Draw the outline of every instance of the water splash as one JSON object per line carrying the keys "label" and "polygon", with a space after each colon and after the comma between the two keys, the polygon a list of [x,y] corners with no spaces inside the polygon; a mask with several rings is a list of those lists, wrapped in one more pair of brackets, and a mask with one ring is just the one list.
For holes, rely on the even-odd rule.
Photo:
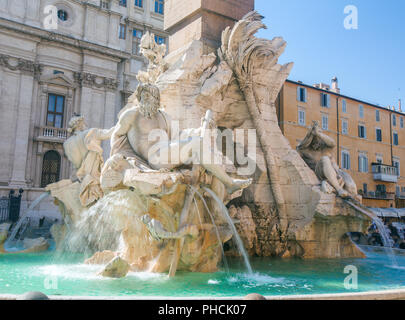
{"label": "water splash", "polygon": [[238,247],[238,249],[243,258],[244,262],[249,274],[253,274],[253,271],[247,254],[242,241],[230,216],[228,210],[221,200],[218,197],[212,190],[204,186],[204,190],[209,193],[212,198],[217,202],[221,209],[228,223],[231,228],[233,233],[234,239]]}
{"label": "water splash", "polygon": [[134,219],[138,219],[137,213],[143,213],[146,209],[139,207],[138,195],[134,192],[127,190],[121,190],[108,194],[91,207],[83,212],[79,221],[77,221],[72,231],[68,234],[64,250],[73,252],[85,253],[89,255],[95,252],[107,250],[116,251],[122,245],[121,232],[125,227],[125,224]]}

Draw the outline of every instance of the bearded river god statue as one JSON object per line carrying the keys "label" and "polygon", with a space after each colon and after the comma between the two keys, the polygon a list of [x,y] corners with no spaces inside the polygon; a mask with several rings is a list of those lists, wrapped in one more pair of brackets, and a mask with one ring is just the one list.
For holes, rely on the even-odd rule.
{"label": "bearded river god statue", "polygon": [[[187,46],[164,57],[165,46],[155,44],[153,35],[147,33],[141,41],[142,50],[149,62],[149,67],[138,75],[139,86],[119,115],[116,125],[110,130],[78,135],[78,145],[70,144],[70,158],[79,173],[78,180],[64,180],[47,187],[58,203],[65,220],[65,228],[54,233],[61,247],[70,250],[94,254],[86,263],[100,264],[124,262],[134,271],[168,272],[171,277],[178,271],[212,272],[217,270],[224,254],[223,243],[228,242],[226,254],[238,255],[241,251],[230,240],[236,238],[239,245],[242,241],[249,255],[312,258],[331,258],[360,257],[364,255],[347,239],[346,233],[368,229],[369,219],[346,204],[348,200],[358,201],[355,185],[349,176],[338,168],[332,156],[334,143],[315,125],[297,150],[292,149],[279,128],[275,105],[276,98],[293,65],[280,66],[276,62],[287,44],[279,37],[272,40],[258,39],[253,34],[262,27],[261,16],[253,12],[223,32],[222,44],[217,53],[207,53],[202,41],[194,41]],[[210,130],[217,126],[229,130],[232,147],[226,151],[226,158],[233,159],[232,152],[241,152],[246,161],[221,162],[211,159],[223,159],[224,155],[211,145],[219,145],[220,139],[212,138],[217,142],[212,144]],[[99,142],[110,136],[111,150],[110,156],[103,164]],[[79,172],[85,172],[92,183],[88,184]],[[82,166],[88,157],[95,166]],[[247,131],[255,131],[254,140],[246,136]],[[93,144],[79,137],[92,137]],[[253,161],[253,170],[243,171],[247,163],[249,169]],[[95,195],[86,201],[84,195]],[[83,155],[76,160],[76,152]]]}

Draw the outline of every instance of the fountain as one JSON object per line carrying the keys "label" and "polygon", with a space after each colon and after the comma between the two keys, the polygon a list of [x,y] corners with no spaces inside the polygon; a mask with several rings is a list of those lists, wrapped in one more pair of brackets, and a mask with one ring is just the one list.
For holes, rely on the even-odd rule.
{"label": "fountain", "polygon": [[20,232],[23,225],[27,218],[38,205],[45,199],[49,196],[49,192],[46,192],[41,195],[29,206],[25,212],[19,219],[13,228],[10,234],[7,239],[3,245],[4,250],[8,252],[23,252],[23,253],[40,251],[45,250],[50,246],[45,239],[41,238],[37,241],[28,241],[30,242],[25,241],[25,243],[16,238],[17,234]]}
{"label": "fountain", "polygon": [[[217,52],[208,53],[202,41],[196,40],[164,57],[165,45],[157,45],[152,34],[146,33],[141,41],[141,53],[150,61],[147,70],[138,74],[139,86],[119,115],[117,124],[109,129],[87,128],[84,117],[75,114],[69,123],[70,138],[64,144],[65,154],[76,170],[76,177],[49,185],[45,187],[58,205],[64,221],[64,225],[55,225],[51,231],[61,256],[57,262],[46,255],[37,257],[25,256],[30,261],[23,265],[40,265],[33,276],[39,283],[46,275],[64,279],[66,287],[51,292],[73,295],[128,295],[141,293],[145,296],[184,295],[204,296],[208,294],[234,296],[261,290],[262,294],[321,293],[344,290],[340,276],[346,264],[357,264],[371,274],[378,273],[385,282],[375,285],[372,278],[366,277],[360,289],[364,291],[382,288],[401,288],[394,280],[403,275],[402,270],[388,271],[382,266],[382,257],[367,257],[345,236],[349,232],[365,232],[373,217],[360,206],[361,199],[352,178],[338,167],[333,157],[335,143],[314,123],[297,150],[293,150],[279,128],[275,105],[276,98],[293,64],[280,65],[276,62],[287,44],[279,37],[272,40],[258,39],[254,35],[263,25],[261,16],[256,12],[251,12],[222,34],[222,44]],[[212,131],[218,127],[232,131],[232,149],[241,152],[243,161],[219,163],[205,160],[231,158],[228,149],[224,156],[212,142]],[[104,161],[101,143],[110,139],[111,149],[109,158]],[[226,248],[232,240],[235,244],[236,260]],[[254,140],[240,134],[256,129]],[[26,269],[16,261],[16,273]],[[229,273],[220,269],[222,261]],[[16,257],[4,256],[12,263]],[[270,257],[284,258],[277,260],[263,259]],[[207,294],[207,285],[214,290]],[[9,278],[15,281],[17,276],[13,274]],[[313,277],[313,267],[318,275]],[[243,264],[238,268],[241,256]],[[323,281],[334,284],[329,287]]]}

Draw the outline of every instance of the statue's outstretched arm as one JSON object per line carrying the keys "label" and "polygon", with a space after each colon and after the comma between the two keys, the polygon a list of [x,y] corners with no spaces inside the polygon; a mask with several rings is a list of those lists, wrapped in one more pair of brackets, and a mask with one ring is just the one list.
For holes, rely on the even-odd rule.
{"label": "statue's outstretched arm", "polygon": [[106,140],[110,139],[114,131],[115,127],[115,126],[109,129],[99,129],[98,132],[98,138],[103,141]]}
{"label": "statue's outstretched arm", "polygon": [[336,146],[336,144],[335,140],[322,132],[318,130],[317,131],[316,133],[319,138],[325,143],[327,147],[331,148],[335,148]]}

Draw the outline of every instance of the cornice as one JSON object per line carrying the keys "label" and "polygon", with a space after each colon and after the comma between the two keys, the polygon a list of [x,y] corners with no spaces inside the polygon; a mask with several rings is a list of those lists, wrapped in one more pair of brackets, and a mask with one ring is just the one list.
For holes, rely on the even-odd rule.
{"label": "cornice", "polygon": [[62,44],[81,49],[84,49],[98,53],[103,55],[121,59],[128,59],[132,56],[129,53],[93,43],[88,41],[78,39],[71,36],[64,35],[57,33],[48,31],[35,27],[26,25],[13,21],[4,18],[0,18],[0,27],[19,33],[40,38],[43,41],[57,42]]}

